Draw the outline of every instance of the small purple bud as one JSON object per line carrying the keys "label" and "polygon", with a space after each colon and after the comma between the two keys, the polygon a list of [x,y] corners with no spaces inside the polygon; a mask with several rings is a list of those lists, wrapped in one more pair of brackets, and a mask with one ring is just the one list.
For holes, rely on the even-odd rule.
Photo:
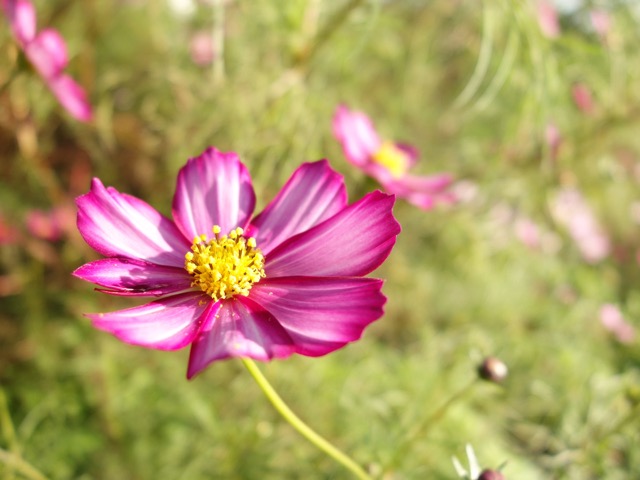
{"label": "small purple bud", "polygon": [[481,473],[477,479],[478,480],[506,480],[505,477],[500,471],[494,470],[484,469]]}
{"label": "small purple bud", "polygon": [[[506,364],[496,357],[487,357],[478,368],[478,375],[485,380],[496,383],[501,383],[507,377],[508,371]],[[487,478],[493,478],[492,476]]]}

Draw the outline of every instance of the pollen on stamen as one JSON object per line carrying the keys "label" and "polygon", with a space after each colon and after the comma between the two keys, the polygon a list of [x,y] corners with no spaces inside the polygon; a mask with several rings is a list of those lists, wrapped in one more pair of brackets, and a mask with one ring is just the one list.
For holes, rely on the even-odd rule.
{"label": "pollen on stamen", "polygon": [[247,296],[253,284],[265,277],[264,266],[264,258],[253,237],[245,238],[243,229],[239,227],[233,230],[227,235],[220,236],[221,230],[220,226],[214,225],[212,229],[215,238],[210,239],[204,234],[195,237],[190,251],[185,254],[185,269],[193,278],[191,285],[200,289],[216,301],[239,295]]}
{"label": "pollen on stamen", "polygon": [[384,167],[395,177],[401,177],[408,170],[410,162],[408,155],[397,146],[390,142],[384,142],[377,151],[373,155],[373,160],[380,165]]}

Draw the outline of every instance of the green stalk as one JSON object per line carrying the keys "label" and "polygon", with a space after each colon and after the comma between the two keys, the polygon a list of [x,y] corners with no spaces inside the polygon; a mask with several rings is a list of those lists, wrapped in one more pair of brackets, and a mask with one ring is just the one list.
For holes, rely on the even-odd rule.
{"label": "green stalk", "polygon": [[328,441],[319,435],[306,424],[291,410],[274,389],[252,359],[242,358],[242,362],[274,407],[286,421],[312,444],[349,470],[358,478],[362,480],[372,480],[372,478],[356,463],[349,457],[338,449]]}
{"label": "green stalk", "polygon": [[47,480],[47,478],[35,468],[18,455],[0,448],[0,463],[3,463],[21,474],[31,480]]}

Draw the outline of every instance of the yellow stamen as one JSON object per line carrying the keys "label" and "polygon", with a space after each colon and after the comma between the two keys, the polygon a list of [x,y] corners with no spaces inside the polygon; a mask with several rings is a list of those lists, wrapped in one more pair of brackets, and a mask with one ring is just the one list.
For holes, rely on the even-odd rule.
{"label": "yellow stamen", "polygon": [[391,142],[384,142],[375,154],[373,154],[373,160],[387,169],[393,177],[398,178],[405,174],[409,167],[410,160],[408,154]]}
{"label": "yellow stamen", "polygon": [[194,277],[191,286],[198,287],[216,301],[239,295],[247,296],[253,284],[265,277],[264,266],[264,257],[261,252],[256,246],[256,240],[252,237],[245,239],[243,229],[239,227],[233,230],[227,235],[220,236],[221,228],[215,224],[212,230],[215,238],[210,239],[204,234],[195,237],[190,251],[185,254],[185,270]]}

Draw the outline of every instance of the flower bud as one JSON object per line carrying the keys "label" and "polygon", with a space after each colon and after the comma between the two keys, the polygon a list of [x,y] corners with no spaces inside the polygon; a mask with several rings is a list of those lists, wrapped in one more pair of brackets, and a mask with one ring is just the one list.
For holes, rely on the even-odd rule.
{"label": "flower bud", "polygon": [[506,364],[499,359],[494,357],[487,357],[478,368],[478,375],[485,380],[496,383],[501,383],[507,377],[508,371]]}
{"label": "flower bud", "polygon": [[506,480],[504,476],[500,471],[494,470],[484,469],[481,473],[477,479],[478,480]]}

